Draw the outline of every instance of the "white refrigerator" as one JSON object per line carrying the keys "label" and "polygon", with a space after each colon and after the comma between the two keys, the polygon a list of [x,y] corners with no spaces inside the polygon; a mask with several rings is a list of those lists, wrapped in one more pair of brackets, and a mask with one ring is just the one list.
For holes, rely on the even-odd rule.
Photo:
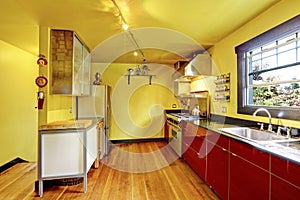
{"label": "white refrigerator", "polygon": [[102,144],[100,145],[101,147],[101,153],[100,158],[108,154],[111,148],[111,144],[109,140],[110,135],[111,119],[111,87],[107,85],[92,85],[91,88],[91,92],[90,96],[78,96],[76,101],[77,113],[76,118],[78,119],[95,118],[99,118],[97,119],[103,118],[104,121],[101,138]]}

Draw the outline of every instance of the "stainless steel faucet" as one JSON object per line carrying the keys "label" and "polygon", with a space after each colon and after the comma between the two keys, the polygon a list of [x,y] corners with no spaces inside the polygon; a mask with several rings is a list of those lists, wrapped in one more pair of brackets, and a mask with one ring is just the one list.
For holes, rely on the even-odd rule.
{"label": "stainless steel faucet", "polygon": [[272,132],[272,120],[270,112],[266,109],[264,108],[259,108],[253,113],[253,117],[256,117],[256,114],[261,111],[263,111],[267,113],[269,118],[269,120],[268,131]]}

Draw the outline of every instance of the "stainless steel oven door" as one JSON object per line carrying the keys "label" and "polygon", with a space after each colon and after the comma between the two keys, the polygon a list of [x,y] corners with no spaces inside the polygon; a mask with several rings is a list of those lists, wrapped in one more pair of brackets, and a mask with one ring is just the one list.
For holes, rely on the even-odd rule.
{"label": "stainless steel oven door", "polygon": [[169,143],[172,148],[180,158],[182,155],[182,135],[181,128],[173,125],[171,124],[169,124],[169,134],[170,140],[169,138]]}

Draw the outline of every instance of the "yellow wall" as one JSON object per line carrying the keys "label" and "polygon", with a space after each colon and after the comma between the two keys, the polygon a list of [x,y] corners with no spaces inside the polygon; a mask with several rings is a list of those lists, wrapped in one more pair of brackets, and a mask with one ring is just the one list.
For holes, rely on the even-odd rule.
{"label": "yellow wall", "polygon": [[148,85],[149,79],[148,77],[132,77],[130,85],[127,84],[127,76],[126,76],[128,68],[135,68],[137,64],[99,64],[93,63],[92,68],[92,78],[96,71],[102,73],[102,83],[112,86],[112,114],[111,139],[114,140],[130,139],[153,138],[159,138],[163,137],[164,116],[163,110],[166,108],[171,108],[172,104],[178,104],[177,100],[174,96],[172,91],[173,87],[173,83],[171,80],[172,67],[161,65],[148,65],[151,69],[150,73],[156,75],[152,80],[152,85]]}
{"label": "yellow wall", "polygon": [[[0,40],[0,67],[1,65],[0,81],[1,94],[0,113],[0,166],[18,157],[26,160],[35,161],[37,158],[36,151],[37,153],[37,120],[38,112],[35,108],[37,105],[37,92],[38,88],[35,84],[35,79],[38,75],[37,56],[30,53],[8,43]],[[39,29],[35,29],[34,32]]]}
{"label": "yellow wall", "polygon": [[[212,102],[213,106],[212,112],[221,115],[225,115],[221,111],[222,106],[227,106],[227,116],[249,120],[254,120],[253,116],[237,114],[237,60],[235,52],[234,47],[239,45],[260,34],[274,27],[295,16],[300,14],[299,10],[300,6],[300,1],[288,0],[283,0],[248,23],[219,42],[212,48],[209,50],[212,55],[212,58],[215,64],[218,68],[220,73],[222,74],[230,72],[231,74],[231,99],[229,103]],[[296,121],[286,120],[280,120],[285,125],[296,127],[300,127],[300,122]],[[260,121],[267,122],[267,118],[260,117],[256,117],[254,121]],[[277,124],[279,120],[274,118],[272,123]]]}
{"label": "yellow wall", "polygon": [[[14,37],[14,34],[4,36],[0,34],[1,38],[5,38],[5,41],[0,40],[0,64],[1,68],[0,79],[1,96],[0,107],[0,153],[0,166],[18,157],[30,161],[37,161],[37,148],[38,128],[39,124],[43,124],[52,121],[68,119],[73,118],[73,114],[69,114],[69,110],[72,105],[72,97],[68,96],[50,95],[48,89],[51,81],[48,74],[49,66],[41,68],[36,64],[40,52],[48,57],[49,37],[48,32],[50,28],[41,27],[34,25],[26,27],[24,31],[19,27],[18,31],[24,34],[21,38],[25,37],[30,46],[24,46],[22,40],[18,41],[18,37]],[[37,93],[39,90],[34,81],[39,74],[48,77],[48,85],[44,88],[46,96],[44,104],[43,110],[36,109],[37,103]]]}

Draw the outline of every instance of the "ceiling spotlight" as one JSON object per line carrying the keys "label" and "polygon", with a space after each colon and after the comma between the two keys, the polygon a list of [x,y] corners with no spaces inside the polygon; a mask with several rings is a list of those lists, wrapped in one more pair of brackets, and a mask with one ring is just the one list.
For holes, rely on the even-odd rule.
{"label": "ceiling spotlight", "polygon": [[128,25],[125,23],[123,23],[122,26],[123,30],[128,30]]}
{"label": "ceiling spotlight", "polygon": [[138,52],[134,51],[133,55],[136,56],[138,56]]}

